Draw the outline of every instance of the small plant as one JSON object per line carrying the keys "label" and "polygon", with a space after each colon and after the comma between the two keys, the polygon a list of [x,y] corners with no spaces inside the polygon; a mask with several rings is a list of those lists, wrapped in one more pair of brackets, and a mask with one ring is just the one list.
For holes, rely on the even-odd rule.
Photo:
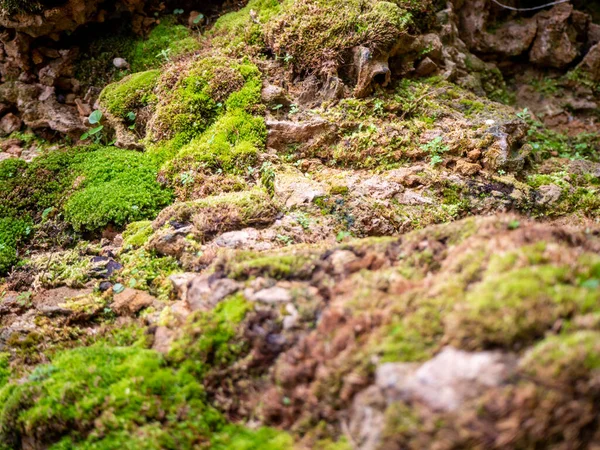
{"label": "small plant", "polygon": [[27,292],[23,292],[19,294],[16,298],[16,302],[22,307],[29,308],[32,306],[32,301],[33,293],[28,291]]}
{"label": "small plant", "polygon": [[281,110],[283,108],[283,104],[278,104],[274,106],[273,105],[272,110],[277,111]]}
{"label": "small plant", "polygon": [[448,146],[443,143],[443,137],[437,137],[432,140],[426,144],[421,145],[421,149],[427,151],[430,155],[430,165],[435,166],[443,161],[443,159],[441,155],[449,150]]}
{"label": "small plant", "polygon": [[336,236],[336,240],[338,243],[342,242],[346,239],[351,236],[351,233],[347,231],[339,231]]}
{"label": "small plant", "polygon": [[192,21],[194,25],[198,25],[204,18],[205,16],[202,14],[198,14]]}
{"label": "small plant", "polygon": [[180,178],[181,184],[185,186],[185,185],[192,184],[195,182],[195,177],[193,172],[192,171],[188,171],[180,174]]}
{"label": "small plant", "polygon": [[180,15],[184,14],[184,10],[182,9],[174,9],[173,12],[174,15]]}
{"label": "small plant", "polygon": [[285,245],[289,245],[293,244],[294,240],[291,236],[284,235],[280,234],[279,233],[276,237],[277,240],[281,242]]}
{"label": "small plant", "polygon": [[297,104],[294,103],[290,105],[289,114],[292,115],[297,114],[299,112],[299,108]]}
{"label": "small plant", "polygon": [[171,50],[170,46],[169,48],[163,49],[156,55],[156,58],[164,60],[162,61],[164,62],[169,62],[171,59],[170,55],[172,50]]}
{"label": "small plant", "polygon": [[302,213],[297,213],[296,216],[296,220],[301,227],[305,230],[308,230],[310,226],[310,221],[306,214]]}
{"label": "small plant", "polygon": [[81,136],[80,140],[86,140],[92,137],[94,138],[95,143],[99,143],[102,139],[102,132],[105,126],[101,125],[98,125],[102,119],[103,115],[100,110],[94,110],[88,118],[88,122],[92,125],[97,125],[97,126],[88,131]]}
{"label": "small plant", "polygon": [[260,169],[261,179],[261,183],[267,191],[272,198],[275,192],[275,185],[274,187],[275,179],[275,172],[273,166],[271,162],[264,162]]}

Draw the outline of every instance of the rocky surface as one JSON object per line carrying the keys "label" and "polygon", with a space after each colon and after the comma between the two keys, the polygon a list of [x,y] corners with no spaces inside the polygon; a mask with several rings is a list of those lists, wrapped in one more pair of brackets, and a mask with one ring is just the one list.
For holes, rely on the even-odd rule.
{"label": "rocky surface", "polygon": [[188,2],[0,2],[0,268],[0,449],[95,448],[399,449],[514,448],[593,449],[599,445],[598,412],[600,265],[600,139],[598,128],[600,26],[594,9],[570,2],[531,12],[512,12],[488,0],[440,2],[294,1],[205,2],[194,11]]}

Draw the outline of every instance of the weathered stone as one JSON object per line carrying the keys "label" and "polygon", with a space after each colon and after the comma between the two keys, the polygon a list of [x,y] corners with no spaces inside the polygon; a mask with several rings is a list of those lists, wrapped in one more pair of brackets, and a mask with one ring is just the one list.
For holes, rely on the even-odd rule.
{"label": "weathered stone", "polygon": [[388,401],[401,400],[422,402],[434,410],[447,411],[455,411],[462,405],[465,400],[479,396],[488,388],[498,386],[505,382],[514,372],[516,365],[516,359],[513,355],[496,352],[487,352],[471,353],[455,349],[451,347],[446,347],[435,357],[417,368],[414,364],[400,363],[387,363],[380,366],[376,372],[376,385],[383,390]]}
{"label": "weathered stone", "polygon": [[288,290],[278,286],[274,286],[274,287],[263,289],[256,292],[252,292],[247,289],[244,294],[249,300],[254,301],[271,304],[276,303],[286,303],[291,301],[292,299],[290,292]]}
{"label": "weathered stone", "polygon": [[357,75],[357,81],[354,90],[354,96],[358,98],[364,98],[372,92],[374,82],[383,86],[387,86],[391,80],[391,72],[388,63],[389,56],[384,54],[380,55],[375,55],[371,49],[361,46],[354,49],[354,61],[355,71]]}
{"label": "weathered stone", "polygon": [[3,135],[8,135],[14,132],[19,130],[22,126],[22,120],[13,113],[7,113],[0,121],[0,133]]}
{"label": "weathered stone", "polygon": [[529,54],[530,61],[535,64],[546,67],[551,67],[560,68],[565,67],[576,59],[579,54],[579,46],[576,41],[576,33],[572,25],[569,20],[573,11],[572,5],[563,3],[555,6],[551,10],[542,12],[537,14],[538,32]]}
{"label": "weathered stone", "polygon": [[318,137],[335,130],[335,125],[323,119],[315,119],[305,122],[300,122],[273,120],[267,120],[266,124],[268,132],[267,147],[278,150],[285,150],[289,145],[301,143],[305,144]]}
{"label": "weathered stone", "polygon": [[191,311],[201,310],[207,311],[213,308],[222,300],[240,289],[240,285],[236,282],[227,278],[213,280],[210,276],[202,275],[194,278],[189,282],[187,292],[186,301]]}
{"label": "weathered stone", "polygon": [[122,292],[115,295],[112,302],[111,307],[117,314],[133,316],[134,315],[144,308],[151,306],[156,299],[146,292],[128,288],[127,288]]}
{"label": "weathered stone", "polygon": [[559,201],[559,200],[562,195],[562,189],[558,186],[554,184],[550,184],[546,185],[543,185],[539,187],[538,191],[541,197],[540,198],[539,203],[543,205],[550,205],[555,203]]}

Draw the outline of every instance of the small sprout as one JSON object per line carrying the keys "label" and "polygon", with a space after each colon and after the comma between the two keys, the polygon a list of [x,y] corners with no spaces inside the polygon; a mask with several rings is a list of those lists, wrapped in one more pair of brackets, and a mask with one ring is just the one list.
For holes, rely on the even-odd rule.
{"label": "small sprout", "polygon": [[299,108],[297,104],[293,103],[290,107],[289,114],[292,115],[297,114],[299,112]]}
{"label": "small sprout", "polygon": [[198,14],[192,21],[194,25],[196,25],[200,23],[204,18],[204,15],[202,14]]}
{"label": "small sprout", "polygon": [[135,121],[136,117],[136,113],[132,111],[129,111],[126,116],[129,121]]}
{"label": "small sprout", "polygon": [[273,105],[272,110],[277,111],[279,111],[282,107],[283,109],[283,104],[278,104],[274,106]]}
{"label": "small sprout", "polygon": [[173,12],[174,15],[179,15],[184,14],[184,10],[182,9],[174,9]]}
{"label": "small sprout", "polygon": [[113,292],[116,294],[118,294],[124,291],[125,289],[125,287],[120,283],[116,283],[113,287]]}
{"label": "small sprout", "polygon": [[100,110],[96,110],[92,112],[88,118],[89,123],[92,125],[96,124],[100,122],[103,116],[102,112]]}
{"label": "small sprout", "polygon": [[351,236],[351,233],[347,231],[341,231],[337,233],[336,237],[336,241],[339,243],[343,241],[347,238]]}
{"label": "small sprout", "polygon": [[508,223],[508,229],[511,230],[515,230],[519,228],[520,226],[520,221],[516,220],[513,220]]}
{"label": "small sprout", "polygon": [[285,245],[289,245],[293,244],[294,241],[292,237],[286,235],[278,234],[276,237],[277,240],[281,242]]}
{"label": "small sprout", "polygon": [[502,169],[499,169],[497,172],[498,174],[502,176],[506,174],[506,171]]}

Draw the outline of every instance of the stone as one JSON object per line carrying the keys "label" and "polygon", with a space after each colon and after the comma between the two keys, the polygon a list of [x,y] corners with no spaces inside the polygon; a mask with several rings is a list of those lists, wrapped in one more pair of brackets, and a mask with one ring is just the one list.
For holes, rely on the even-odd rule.
{"label": "stone", "polygon": [[590,49],[584,58],[581,62],[576,68],[589,76],[591,80],[596,81],[596,82],[600,81],[600,43],[597,43]]}
{"label": "stone", "polygon": [[269,288],[263,289],[253,293],[247,290],[244,293],[244,294],[248,300],[271,304],[280,303],[284,303],[291,302],[292,298],[290,293],[288,290],[278,286],[274,286]]}
{"label": "stone", "polygon": [[0,121],[0,133],[5,136],[19,130],[22,126],[23,122],[19,117],[12,113],[7,113]]}
{"label": "stone", "polygon": [[543,185],[539,187],[538,192],[540,195],[539,203],[543,205],[550,205],[555,203],[559,201],[562,194],[562,189],[555,184],[549,184],[547,185]]}
{"label": "stone", "polygon": [[169,352],[175,333],[166,326],[160,326],[156,328],[154,336],[154,341],[152,347],[152,349],[160,353],[165,354]]}
{"label": "stone", "polygon": [[189,282],[186,297],[186,301],[191,311],[195,311],[199,310],[206,311],[210,310],[216,306],[220,301],[239,290],[241,286],[233,280],[226,278],[214,280],[211,276],[201,275],[194,278]]}
{"label": "stone", "polygon": [[284,89],[278,86],[270,84],[268,84],[261,90],[261,97],[264,103],[270,106],[275,106],[279,105],[288,106],[292,103],[290,101],[287,97]]}
{"label": "stone", "polygon": [[152,305],[156,299],[146,292],[137,290],[131,288],[127,288],[120,293],[115,295],[111,307],[117,314],[121,315],[132,316],[136,314],[141,310]]}
{"label": "stone", "polygon": [[543,67],[563,68],[567,66],[575,60],[579,54],[579,47],[574,37],[576,34],[569,20],[573,11],[573,6],[569,4],[564,3],[555,6],[551,10],[542,12],[536,15],[538,26],[538,32],[534,42],[529,53],[530,62]]}
{"label": "stone", "polygon": [[385,394],[388,401],[402,400],[410,402],[419,401],[436,411],[457,411],[466,400],[477,397],[490,388],[499,386],[508,380],[515,371],[517,360],[514,355],[489,351],[470,353],[450,347],[445,347],[437,356],[418,367],[410,363],[384,363],[376,369],[376,384]]}
{"label": "stone", "polygon": [[285,150],[289,145],[296,144],[303,144],[308,143],[314,139],[332,132],[336,129],[335,125],[321,118],[316,118],[309,121],[301,122],[278,120],[267,120],[266,124],[268,132],[267,143],[267,147],[277,150]]}
{"label": "stone", "polygon": [[438,68],[437,64],[429,57],[425,57],[422,61],[420,61],[415,70],[415,74],[421,77],[425,77],[430,75],[436,72]]}
{"label": "stone", "polygon": [[276,196],[284,202],[287,208],[291,208],[305,204],[310,204],[314,199],[325,195],[326,191],[320,183],[310,178],[304,176],[300,171],[289,170],[284,173],[277,173],[274,186]]}
{"label": "stone", "polygon": [[114,58],[112,62],[114,67],[120,70],[129,70],[130,66],[128,62],[123,58],[119,57],[115,58]]}
{"label": "stone", "polygon": [[469,162],[464,160],[460,160],[456,162],[455,171],[464,176],[472,176],[477,174],[483,168],[478,164]]}
{"label": "stone", "polygon": [[354,48],[354,64],[357,80],[353,93],[356,98],[362,98],[367,96],[372,92],[374,83],[377,83],[384,87],[388,85],[391,80],[391,72],[388,63],[389,55],[374,55],[371,49],[361,46]]}

